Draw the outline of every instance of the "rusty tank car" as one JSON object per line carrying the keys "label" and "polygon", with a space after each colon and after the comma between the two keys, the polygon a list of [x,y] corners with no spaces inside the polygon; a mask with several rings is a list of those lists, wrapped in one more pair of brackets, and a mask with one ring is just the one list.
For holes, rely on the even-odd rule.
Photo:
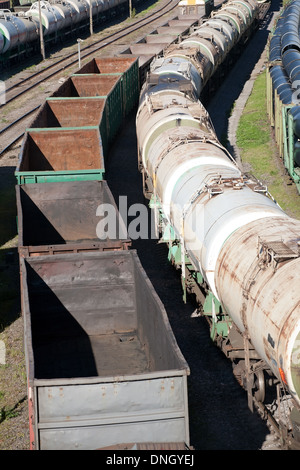
{"label": "rusty tank car", "polygon": [[[247,391],[250,409],[255,402],[260,408],[265,398],[265,378],[280,393],[289,395],[293,410],[284,429],[279,426],[281,434],[286,433],[288,445],[299,447],[300,397],[300,259],[299,255],[300,221],[289,217],[277,204],[261,183],[245,175],[225,148],[219,143],[208,114],[200,101],[204,87],[231,49],[240,41],[244,42],[256,17],[258,5],[255,1],[233,1],[228,2],[214,14],[207,27],[205,23],[179,45],[166,50],[164,56],[153,60],[150,73],[142,89],[136,120],[139,167],[143,175],[144,193],[155,213],[157,231],[169,247],[169,257],[181,271],[185,298],[187,291],[196,294],[202,312],[209,320],[212,337],[233,362],[235,375]],[[226,37],[223,49],[210,31],[215,28]],[[232,34],[220,27],[222,21],[231,26]]]}

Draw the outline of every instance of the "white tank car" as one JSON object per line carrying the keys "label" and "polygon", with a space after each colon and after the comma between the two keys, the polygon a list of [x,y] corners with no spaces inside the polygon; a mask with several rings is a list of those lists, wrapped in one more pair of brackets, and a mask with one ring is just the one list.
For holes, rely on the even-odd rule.
{"label": "white tank car", "polygon": [[[290,217],[275,203],[262,186],[244,176],[225,148],[219,143],[208,115],[199,99],[198,86],[193,85],[196,80],[181,72],[183,68],[179,61],[177,71],[161,67],[165,58],[155,59],[151,67],[152,74],[143,86],[136,120],[139,160],[139,166],[143,174],[145,194],[150,199],[156,215],[155,219],[165,241],[172,232],[172,243],[177,240],[181,248],[181,265],[183,280],[186,275],[185,270],[186,256],[194,271],[201,274],[202,281],[232,320],[236,330],[244,339],[245,348],[254,348],[258,359],[262,360],[293,398],[296,409],[300,407],[300,261],[299,253],[300,233],[300,221]],[[218,19],[229,22],[232,28],[238,32],[231,37],[241,37],[242,31],[253,21],[255,5],[252,1],[229,2],[214,17],[214,25],[218,25]],[[180,43],[177,50],[172,49],[172,57],[183,57],[185,45]],[[202,84],[210,78],[199,72]],[[205,55],[204,50],[199,47],[198,58]],[[233,15],[241,20],[234,25]],[[194,69],[201,69],[201,65],[193,63]],[[159,78],[155,78],[156,69],[160,71]],[[202,33],[207,34],[205,22]],[[261,366],[259,360],[254,364]]]}
{"label": "white tank car", "polygon": [[[41,9],[41,16],[44,36],[52,34],[58,31],[63,28],[64,24],[64,18],[59,10],[53,5],[46,1],[40,1]],[[25,14],[27,16],[35,18],[37,21],[39,18],[39,9],[38,2],[34,2],[31,6],[29,10]]]}

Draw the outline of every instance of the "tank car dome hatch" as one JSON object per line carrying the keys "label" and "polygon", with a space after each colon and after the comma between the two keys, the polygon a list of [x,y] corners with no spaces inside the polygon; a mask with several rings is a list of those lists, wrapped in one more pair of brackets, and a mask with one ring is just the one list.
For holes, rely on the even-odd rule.
{"label": "tank car dome hatch", "polygon": [[165,75],[169,75],[169,78],[173,77],[174,79],[182,77],[182,79],[190,79],[193,84],[196,91],[200,94],[201,84],[201,78],[195,66],[182,57],[175,57],[168,57],[159,61],[157,61],[151,69],[151,72],[162,76]]}
{"label": "tank car dome hatch", "polygon": [[272,62],[278,60],[278,62],[281,58],[281,36],[278,34],[274,34],[271,39],[270,41],[269,52],[270,50],[269,56],[269,60]]}
{"label": "tank car dome hatch", "polygon": [[98,12],[98,0],[86,0],[88,5],[89,11],[89,13],[91,8],[92,10],[92,16],[96,15]]}
{"label": "tank car dome hatch", "polygon": [[181,44],[188,45],[192,45],[197,46],[201,54],[207,58],[211,65],[210,75],[211,76],[218,66],[221,60],[221,57],[219,53],[219,48],[215,47],[213,43],[203,37],[202,37],[201,29],[195,32],[188,38],[183,40]]}

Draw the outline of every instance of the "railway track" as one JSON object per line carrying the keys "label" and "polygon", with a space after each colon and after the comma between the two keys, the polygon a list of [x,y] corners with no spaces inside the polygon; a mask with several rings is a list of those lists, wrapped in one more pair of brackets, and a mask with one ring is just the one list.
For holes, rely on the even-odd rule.
{"label": "railway track", "polygon": [[[17,98],[46,80],[78,63],[78,53],[74,52],[69,54],[61,59],[50,65],[45,69],[39,71],[13,85],[6,90],[6,104],[8,104]],[[103,48],[112,44],[118,40],[125,37],[133,32],[154,21],[159,17],[175,9],[178,2],[179,1],[167,0],[159,10],[151,13],[144,18],[137,20],[132,24],[115,33],[110,34],[102,39],[98,40],[87,46],[81,48],[81,60],[89,57]]]}
{"label": "railway track", "polygon": [[18,118],[17,119],[0,130],[0,134],[1,142],[5,140],[9,142],[4,145],[0,151],[0,156],[4,153],[13,145],[17,142],[22,138],[24,134],[24,130],[30,122],[34,113],[40,108],[37,106]]}
{"label": "railway track", "polygon": [[[43,84],[57,76],[61,75],[63,71],[70,70],[78,64],[78,53],[74,52],[51,64],[42,70],[35,72],[26,78],[23,78],[6,89],[6,102],[0,108],[3,114],[9,109],[9,105],[16,102],[18,98],[23,98]],[[163,16],[175,10],[178,2],[173,0],[166,0],[159,8],[142,19],[138,19],[132,24],[115,33],[109,35],[81,49],[81,60],[88,58],[111,45],[150,24]],[[1,141],[0,148],[0,157],[23,137],[26,128],[44,100],[44,95],[39,104],[34,106],[25,112],[21,111],[22,115],[18,117],[1,129],[0,134]]]}

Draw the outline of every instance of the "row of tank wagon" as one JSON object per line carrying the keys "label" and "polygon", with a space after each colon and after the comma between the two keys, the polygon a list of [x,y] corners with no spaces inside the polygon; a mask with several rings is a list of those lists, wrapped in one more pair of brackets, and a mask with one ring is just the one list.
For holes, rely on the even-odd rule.
{"label": "row of tank wagon", "polygon": [[[160,443],[161,448],[186,449],[189,445],[189,431],[187,389],[188,366],[177,345],[164,308],[145,273],[130,240],[105,177],[109,146],[124,120],[137,104],[139,93],[139,70],[137,58],[109,57],[91,61],[63,84],[46,100],[25,136],[16,175],[16,185],[22,310],[25,332],[25,351],[28,386],[31,449],[94,449],[119,446],[125,443],[147,443],[148,449]],[[107,232],[99,226],[107,209],[116,232]]]}
{"label": "row of tank wagon", "polygon": [[[124,59],[94,60],[68,79],[44,104],[25,136],[16,173],[22,304],[25,327],[25,344],[29,394],[31,446],[36,449],[71,448],[97,448],[126,441],[172,441],[178,448],[189,444],[188,414],[186,377],[189,369],[176,344],[163,309],[140,267],[136,254],[127,248],[131,245],[127,234],[120,240],[99,241],[97,232],[100,202],[113,205],[110,191],[104,180],[110,142],[118,131],[121,121],[138,97],[137,60],[124,74],[116,64],[125,60]],[[232,10],[223,10],[222,17],[212,20],[210,34],[203,30],[196,39],[205,69],[213,73],[218,68],[211,54],[210,42],[216,47],[214,38],[224,26],[233,45],[247,34],[242,15],[238,15],[235,3]],[[130,342],[124,331],[124,322],[129,330],[132,324],[127,318],[118,326],[119,313],[136,318],[128,304],[146,307],[145,316],[138,319],[138,335],[148,355],[145,359],[136,345],[135,336],[130,329]],[[173,56],[167,65],[177,64],[174,77],[194,71]],[[106,357],[108,350],[111,357],[117,357],[118,367],[125,368],[120,371],[112,362],[107,363],[109,377],[103,376],[101,360]],[[134,347],[134,353],[118,350],[114,355],[109,348],[114,341],[128,348]],[[207,313],[214,316],[212,296],[209,291],[204,302],[213,307],[207,309]],[[98,290],[107,301],[104,309],[97,295]],[[94,304],[104,314],[100,321],[95,312]],[[133,278],[135,283],[133,298],[129,287]],[[239,25],[240,34],[234,34],[234,24]],[[152,365],[151,371],[143,369],[146,363]],[[195,276],[193,286],[198,286],[199,277]],[[98,335],[100,329],[102,341],[107,341],[103,347]],[[118,375],[117,383],[111,378],[111,374]],[[86,296],[81,294],[84,288],[89,289]],[[114,331],[123,335],[105,335]],[[184,80],[180,83],[185,88],[188,82]],[[129,268],[125,258],[131,259]],[[139,62],[148,61],[144,56]],[[253,25],[254,17],[247,26]],[[186,87],[187,97],[190,87]]]}
{"label": "row of tank wagon", "polygon": [[289,435],[285,445],[299,447],[300,399],[300,290],[300,222],[285,214],[261,184],[243,174],[232,157],[218,141],[208,114],[201,103],[203,88],[214,71],[212,64],[206,61],[206,54],[197,44],[203,33],[207,38],[207,29],[218,23],[224,25],[212,35],[217,42],[226,36],[225,47],[220,46],[213,65],[218,65],[232,44],[232,37],[238,38],[242,34],[233,20],[228,31],[227,13],[240,9],[244,13],[248,10],[248,26],[254,20],[258,7],[255,1],[232,1],[228,2],[195,32],[179,44],[166,49],[163,57],[154,59],[151,65],[151,73],[142,88],[136,122],[140,170],[143,174],[144,192],[154,211],[161,238],[169,246],[169,258],[181,270],[183,290],[196,294],[203,313],[210,322],[212,337],[233,362],[234,373],[247,390],[250,407],[265,400],[267,382],[272,383],[275,392],[288,394],[292,409],[287,423],[278,425],[282,435]]}
{"label": "row of tank wagon", "polygon": [[[92,10],[93,20],[96,24],[107,20],[115,15],[128,11],[128,0],[58,0],[54,2],[41,1],[41,19],[43,31],[43,35],[45,43],[67,39],[69,35],[79,34],[81,30],[87,27],[90,22],[90,10]],[[32,50],[38,49],[40,37],[39,4],[36,1],[31,4],[29,9],[25,11],[13,12],[8,9],[4,9],[0,10],[0,62],[5,63],[13,58],[19,58],[25,54],[29,54]]]}
{"label": "row of tank wagon", "polygon": [[267,108],[271,126],[274,130],[274,134],[278,149],[286,170],[296,185],[298,192],[300,192],[300,87],[300,41],[299,36],[300,4],[300,0],[294,0],[287,5],[280,13],[275,27],[269,38],[268,45],[268,61],[266,73],[267,87]]}

